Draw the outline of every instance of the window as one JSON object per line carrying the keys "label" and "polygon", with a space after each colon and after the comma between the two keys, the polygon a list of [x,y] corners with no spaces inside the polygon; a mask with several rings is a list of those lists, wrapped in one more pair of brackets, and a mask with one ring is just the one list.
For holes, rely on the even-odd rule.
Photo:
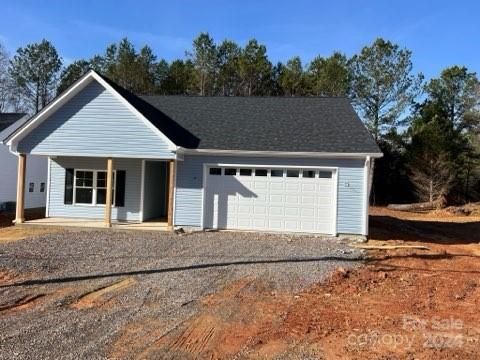
{"label": "window", "polygon": [[224,175],[231,176],[235,176],[237,171],[237,169],[233,168],[225,168],[224,171]]}
{"label": "window", "polygon": [[32,182],[30,183],[29,184],[29,191],[30,193],[34,192],[34,183]]}
{"label": "window", "polygon": [[209,174],[212,175],[221,175],[221,168],[210,168],[209,170]]}
{"label": "window", "polygon": [[287,172],[287,177],[299,177],[299,170],[292,170],[288,169]]}
{"label": "window", "polygon": [[94,171],[75,171],[75,203],[82,204],[93,204],[93,183]]}
{"label": "window", "polygon": [[283,171],[284,173],[283,169],[272,169],[271,172],[271,177],[283,177]]}
{"label": "window", "polygon": [[[100,172],[101,171],[97,172],[97,178],[96,182],[97,186],[96,195],[96,203],[105,205],[106,203],[106,199],[107,177],[107,172],[102,171]],[[112,206],[115,202],[114,200],[115,192],[115,173],[113,173],[112,184]]]}
{"label": "window", "polygon": [[328,171],[319,171],[319,178],[331,178],[332,176],[332,172]]}
{"label": "window", "polygon": [[261,176],[263,177],[267,176],[268,171],[265,169],[256,169],[255,172],[255,176]]}
{"label": "window", "polygon": [[[107,172],[103,170],[75,170],[75,180],[74,185],[75,189],[74,193],[75,197],[74,202],[76,204],[101,205],[106,205],[106,199],[107,177]],[[116,173],[114,170],[112,180],[112,205],[115,204]]]}
{"label": "window", "polygon": [[252,169],[240,169],[240,176],[251,176],[252,174]]}
{"label": "window", "polygon": [[41,193],[45,192],[45,184],[43,181],[40,185],[40,192],[43,192]]}
{"label": "window", "polygon": [[303,173],[303,178],[315,178],[315,171],[313,170],[304,170]]}

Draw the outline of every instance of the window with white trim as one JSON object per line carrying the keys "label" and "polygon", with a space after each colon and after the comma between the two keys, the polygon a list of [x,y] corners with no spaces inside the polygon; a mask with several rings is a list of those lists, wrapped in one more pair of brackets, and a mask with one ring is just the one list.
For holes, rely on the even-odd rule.
{"label": "window with white trim", "polygon": [[[74,204],[97,205],[106,205],[106,200],[107,176],[107,172],[103,170],[75,170],[74,193]],[[116,174],[114,170],[112,181],[112,206],[115,202]]]}

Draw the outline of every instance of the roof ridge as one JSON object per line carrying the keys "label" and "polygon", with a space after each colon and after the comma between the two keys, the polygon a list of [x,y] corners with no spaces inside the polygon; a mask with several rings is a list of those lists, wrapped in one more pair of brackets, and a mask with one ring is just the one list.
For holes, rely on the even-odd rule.
{"label": "roof ridge", "polygon": [[170,94],[166,95],[154,94],[135,94],[136,96],[141,97],[173,97],[196,98],[231,98],[254,99],[258,98],[281,99],[345,99],[352,100],[347,96],[283,96],[261,95],[250,96],[242,95],[229,96],[219,95],[196,95],[182,94],[178,95]]}

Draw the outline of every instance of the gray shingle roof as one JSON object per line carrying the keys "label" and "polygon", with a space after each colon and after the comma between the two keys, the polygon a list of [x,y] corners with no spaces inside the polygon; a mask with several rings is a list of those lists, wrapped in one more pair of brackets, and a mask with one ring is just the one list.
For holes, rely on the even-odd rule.
{"label": "gray shingle roof", "polygon": [[14,131],[19,127],[23,125],[28,119],[25,113],[0,113],[0,143],[10,135]]}
{"label": "gray shingle roof", "polygon": [[[323,97],[201,97],[179,96],[142,96],[134,105],[176,144],[188,148],[234,150],[302,152],[374,153],[380,153],[378,146],[355,112],[347,98]],[[171,120],[182,127],[174,131],[164,124]],[[155,116],[153,111],[148,105],[161,112]]]}

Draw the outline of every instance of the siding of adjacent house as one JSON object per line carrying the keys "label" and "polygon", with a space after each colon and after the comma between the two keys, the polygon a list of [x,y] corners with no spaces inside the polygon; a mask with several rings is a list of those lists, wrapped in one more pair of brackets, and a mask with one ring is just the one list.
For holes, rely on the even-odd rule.
{"label": "siding of adjacent house", "polygon": [[[104,216],[104,206],[79,205],[70,205],[64,204],[65,176],[65,169],[71,168],[80,169],[106,170],[106,160],[102,159],[75,157],[59,157],[50,160],[50,189],[48,203],[49,211],[48,216],[53,217],[69,217],[95,219],[102,219]],[[123,170],[126,172],[125,195],[125,207],[112,207],[112,219],[117,220],[140,221],[141,174],[142,160],[138,159],[114,159],[114,169],[119,170]]]}
{"label": "siding of adjacent house", "polygon": [[[46,198],[46,187],[44,192],[40,191],[42,182],[46,184],[47,180],[47,158],[36,156],[27,156],[25,190],[25,208],[36,208],[45,206]],[[17,172],[17,166],[18,160],[16,156],[9,152],[8,148],[4,145],[0,145],[0,162],[1,166],[0,173],[0,209],[4,202],[16,202]],[[29,193],[29,184],[34,183],[34,191]]]}
{"label": "siding of adjacent house", "polygon": [[337,232],[348,234],[363,234],[363,206],[364,196],[363,192],[364,160],[344,159],[331,160],[323,159],[309,159],[240,157],[184,156],[184,162],[178,162],[176,182],[175,217],[175,224],[181,226],[188,226],[201,227],[203,201],[202,197],[203,175],[204,164],[213,164],[217,163],[230,164],[273,165],[310,166],[323,166],[338,167],[337,221]]}
{"label": "siding of adjacent house", "polygon": [[121,157],[133,157],[140,156],[156,158],[175,158],[169,147],[169,143],[158,134],[126,106],[122,101],[96,81],[93,81],[83,89],[23,139],[18,143],[18,151],[33,154],[87,156],[104,157],[108,156]]}

